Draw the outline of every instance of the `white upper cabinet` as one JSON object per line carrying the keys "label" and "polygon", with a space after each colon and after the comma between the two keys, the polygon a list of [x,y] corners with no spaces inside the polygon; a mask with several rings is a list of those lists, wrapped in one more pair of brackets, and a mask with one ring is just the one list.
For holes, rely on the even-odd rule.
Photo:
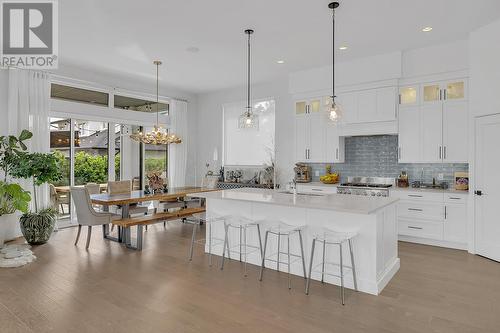
{"label": "white upper cabinet", "polygon": [[399,134],[398,159],[400,163],[410,163],[421,159],[421,144],[420,146],[421,134],[420,111],[419,106],[411,106],[409,107],[401,107],[399,110]]}
{"label": "white upper cabinet", "polygon": [[385,87],[383,88],[369,89],[351,92],[340,93],[338,96],[338,101],[344,112],[344,118],[343,122],[346,124],[354,124],[375,122],[388,121],[394,121],[396,118],[396,87]]}
{"label": "white upper cabinet", "polygon": [[448,100],[448,102],[443,105],[443,161],[447,163],[468,163],[468,103],[465,101],[454,101]]}
{"label": "white upper cabinet", "polygon": [[[467,82],[466,78],[448,81],[432,82],[414,86],[400,88],[399,123],[399,138],[400,146],[399,161],[407,163],[468,163],[468,121]],[[417,135],[416,127],[419,127]]]}
{"label": "white upper cabinet", "polygon": [[339,138],[339,132],[337,129],[337,125],[332,123],[328,118],[324,107],[326,102],[326,98],[313,98],[306,100],[300,100],[295,102],[295,158],[297,162],[321,163],[344,162],[344,153],[343,138]]}
{"label": "white upper cabinet", "polygon": [[442,139],[442,106],[438,104],[423,104],[420,108],[421,138],[420,143],[421,141],[422,157],[420,162],[431,163],[437,163],[441,162],[443,154]]}

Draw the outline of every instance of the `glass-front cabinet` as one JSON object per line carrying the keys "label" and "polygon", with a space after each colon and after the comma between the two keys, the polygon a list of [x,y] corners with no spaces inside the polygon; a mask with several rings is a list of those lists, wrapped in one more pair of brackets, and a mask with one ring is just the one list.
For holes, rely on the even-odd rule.
{"label": "glass-front cabinet", "polygon": [[422,88],[423,102],[425,103],[429,103],[438,102],[442,99],[442,95],[441,86],[439,83],[431,83],[429,84],[424,84]]}
{"label": "glass-front cabinet", "polygon": [[444,99],[447,100],[462,100],[466,98],[466,85],[465,80],[457,80],[455,81],[450,81],[445,83]]}
{"label": "glass-front cabinet", "polygon": [[400,87],[399,92],[399,104],[403,106],[406,106],[417,105],[419,101],[418,98],[419,98],[418,93],[419,89],[418,85],[414,85],[416,86],[408,86]]}

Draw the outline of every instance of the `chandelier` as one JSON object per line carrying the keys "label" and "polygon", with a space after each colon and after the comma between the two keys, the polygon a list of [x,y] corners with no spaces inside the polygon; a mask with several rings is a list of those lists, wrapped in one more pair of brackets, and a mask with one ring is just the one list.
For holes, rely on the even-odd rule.
{"label": "chandelier", "polygon": [[336,101],[335,90],[335,9],[339,7],[339,2],[331,2],[328,6],[332,11],[332,94],[329,99],[327,108],[328,118],[333,122],[337,122],[341,120],[342,116],[342,110],[340,106]]}
{"label": "chandelier", "polygon": [[[156,123],[152,131],[143,133],[142,131],[137,132],[130,135],[130,138],[135,141],[143,143],[143,144],[160,145],[177,144],[183,142],[180,138],[174,134],[169,134],[164,128],[159,125],[159,66],[163,63],[157,60],[153,62],[156,67]],[[147,105],[145,109],[148,109]]]}
{"label": "chandelier", "polygon": [[258,129],[259,125],[258,116],[252,112],[253,108],[251,104],[250,95],[250,70],[251,52],[250,37],[255,31],[251,29],[247,29],[244,33],[248,35],[248,50],[247,54],[248,58],[247,67],[247,105],[245,109],[244,113],[239,116],[238,127],[242,129]]}

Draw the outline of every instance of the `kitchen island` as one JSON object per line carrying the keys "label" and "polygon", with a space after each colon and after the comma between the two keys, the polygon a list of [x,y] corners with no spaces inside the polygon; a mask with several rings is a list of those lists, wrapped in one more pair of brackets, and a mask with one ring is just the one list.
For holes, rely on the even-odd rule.
{"label": "kitchen island", "polygon": [[[299,193],[295,194],[270,190],[245,188],[206,193],[195,193],[188,196],[206,199],[207,214],[240,216],[254,220],[280,221],[293,225],[306,225],[303,233],[306,267],[309,267],[309,260],[313,235],[324,227],[345,231],[357,231],[358,235],[354,240],[354,252],[359,291],[378,295],[399,269],[397,225],[396,220],[396,204],[398,198],[350,196],[336,194],[324,195]],[[338,262],[338,250],[329,245],[326,255],[326,262]],[[220,223],[214,223],[212,231],[214,238],[224,239],[224,226]],[[259,246],[257,231],[247,233],[247,244]],[[261,265],[260,253],[255,252],[247,256],[247,262],[256,265]],[[292,274],[303,276],[302,262],[296,261],[291,268]],[[291,253],[300,254],[299,240],[290,240]],[[275,253],[277,248],[277,240],[270,238],[267,253]],[[231,230],[230,239],[233,245],[238,242],[239,234],[238,230]],[[325,275],[325,282],[340,285],[340,278]],[[353,289],[353,280],[350,274],[345,276],[345,286]],[[222,255],[222,244],[213,247],[213,254]],[[322,252],[317,250],[314,260],[314,266],[319,262]],[[267,269],[276,269],[276,263],[266,262]],[[312,279],[321,281],[321,274],[313,272]],[[263,224],[261,230],[263,239],[267,225]],[[286,265],[280,265],[280,271],[287,271]],[[285,249],[286,245],[284,239],[280,249]],[[232,259],[240,259],[233,254]],[[204,249],[208,252],[208,246]]]}

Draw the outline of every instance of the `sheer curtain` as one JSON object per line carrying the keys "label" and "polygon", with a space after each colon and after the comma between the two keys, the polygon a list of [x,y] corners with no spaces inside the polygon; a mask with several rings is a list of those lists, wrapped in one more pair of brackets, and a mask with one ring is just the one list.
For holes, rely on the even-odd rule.
{"label": "sheer curtain", "polygon": [[[24,129],[30,130],[33,134],[33,138],[27,142],[29,152],[41,152],[46,153],[50,152],[49,121],[50,97],[50,74],[31,70],[9,69],[8,102],[8,127],[10,135],[18,135]],[[49,203],[48,186],[40,186],[37,192],[39,203],[39,207],[46,207]],[[18,222],[14,225],[7,227],[6,239],[10,239],[20,235]],[[26,189],[32,191],[32,185],[31,181],[18,181]],[[34,209],[32,201],[32,209]]]}
{"label": "sheer curtain", "polygon": [[186,101],[173,100],[170,106],[170,113],[171,125],[168,132],[174,133],[182,139],[182,143],[178,144],[173,144],[169,146],[168,172],[169,180],[169,186],[176,187],[182,187],[186,185],[187,152],[188,142],[188,116],[187,118],[188,105]]}

